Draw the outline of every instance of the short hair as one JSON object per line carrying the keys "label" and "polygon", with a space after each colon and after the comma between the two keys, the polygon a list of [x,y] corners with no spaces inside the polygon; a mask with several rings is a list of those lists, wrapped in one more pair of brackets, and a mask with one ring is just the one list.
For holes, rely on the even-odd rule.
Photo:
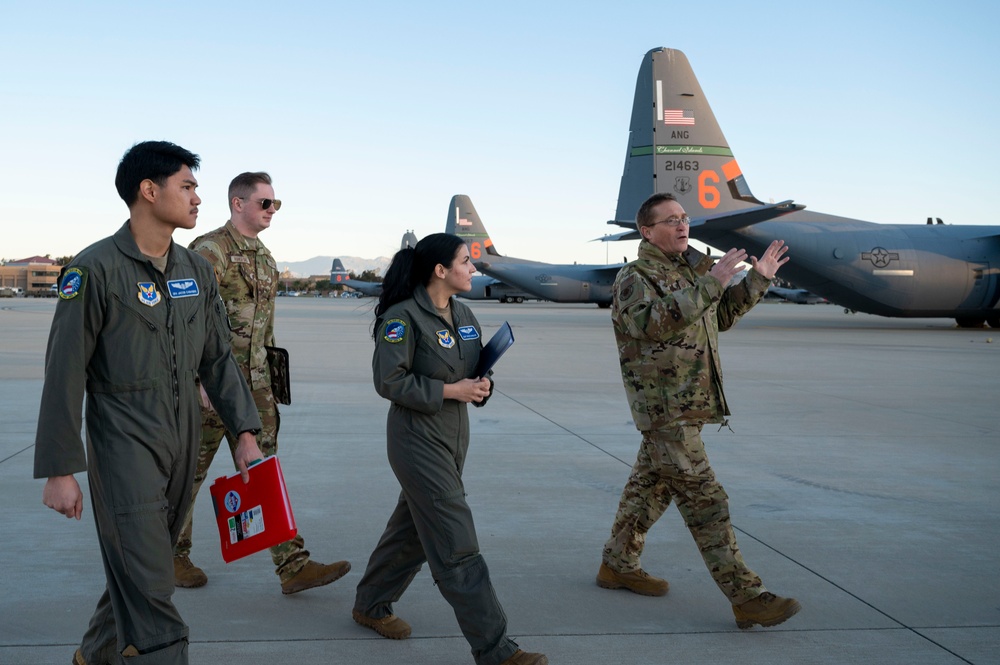
{"label": "short hair", "polygon": [[130,209],[138,198],[140,182],[148,179],[162,187],[168,178],[176,173],[185,165],[196,171],[201,163],[199,156],[173,143],[165,141],[147,141],[134,144],[123,156],[118,166],[115,181],[115,185],[119,195]]}
{"label": "short hair", "polygon": [[228,191],[228,201],[231,210],[232,208],[232,202],[234,198],[246,199],[252,195],[258,184],[263,184],[272,185],[272,180],[269,174],[265,172],[245,172],[238,175],[231,181]]}
{"label": "short hair", "polygon": [[653,208],[664,202],[677,200],[673,194],[667,193],[656,193],[649,197],[641,206],[636,216],[636,221],[637,227],[651,226],[656,222],[652,219],[653,213]]}

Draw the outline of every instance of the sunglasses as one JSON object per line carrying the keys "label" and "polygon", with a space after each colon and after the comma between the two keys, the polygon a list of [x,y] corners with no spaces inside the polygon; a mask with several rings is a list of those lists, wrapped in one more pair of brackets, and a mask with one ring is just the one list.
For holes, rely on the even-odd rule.
{"label": "sunglasses", "polygon": [[[273,204],[275,211],[280,210],[282,204],[281,200],[264,198],[265,199],[254,200],[260,204],[263,210],[269,209]],[[250,200],[244,197],[239,197],[243,200]]]}

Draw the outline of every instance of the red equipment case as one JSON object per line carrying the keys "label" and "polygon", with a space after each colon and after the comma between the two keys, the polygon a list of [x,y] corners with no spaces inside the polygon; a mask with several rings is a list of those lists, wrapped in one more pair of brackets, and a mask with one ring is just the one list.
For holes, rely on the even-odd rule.
{"label": "red equipment case", "polygon": [[239,473],[214,479],[210,491],[219,530],[223,558],[227,563],[292,539],[298,534],[282,473],[277,457],[269,456],[249,468],[249,483],[244,484]]}

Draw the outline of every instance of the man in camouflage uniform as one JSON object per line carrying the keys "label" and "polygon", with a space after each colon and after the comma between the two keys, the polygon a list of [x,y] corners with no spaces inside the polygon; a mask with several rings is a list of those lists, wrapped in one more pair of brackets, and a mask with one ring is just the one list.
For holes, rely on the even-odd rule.
{"label": "man in camouflage uniform", "polygon": [[731,250],[717,263],[688,246],[689,218],[671,194],[656,194],[645,202],[637,214],[637,227],[642,236],[637,260],[621,268],[613,288],[613,322],[625,389],[636,426],[644,435],[638,456],[623,492],[597,578],[598,586],[656,596],[667,594],[669,583],[644,572],[639,564],[645,535],[674,500],[716,583],[731,602],[738,627],[778,625],[801,609],[796,599],[776,597],[746,565],[739,550],[729,516],[728,497],[709,464],[700,432],[705,423],[724,423],[729,413],[723,392],[718,343],[718,330],[727,330],[762,297],[779,267],[788,261],[783,241],[773,241],[760,260],[751,257],[753,267],[740,283],[726,288],[747,256],[745,250]]}
{"label": "man in camouflage uniform", "polygon": [[[258,234],[269,227],[273,215],[282,204],[275,198],[270,176],[263,172],[239,174],[230,184],[228,193],[231,218],[225,225],[196,239],[189,247],[212,264],[229,320],[233,353],[253,394],[262,423],[257,441],[265,457],[276,454],[280,418],[272,389],[272,369],[269,365],[266,347],[274,347],[274,301],[278,285],[278,271],[272,255],[258,238]],[[270,548],[271,555],[285,595],[333,582],[351,570],[347,560],[324,565],[311,560],[300,534],[294,539]],[[232,449],[235,439],[226,429],[204,392],[202,392],[202,433],[193,493],[196,497],[224,435]],[[190,561],[194,497],[174,550],[175,585],[187,588],[200,587],[208,582],[205,573]]]}

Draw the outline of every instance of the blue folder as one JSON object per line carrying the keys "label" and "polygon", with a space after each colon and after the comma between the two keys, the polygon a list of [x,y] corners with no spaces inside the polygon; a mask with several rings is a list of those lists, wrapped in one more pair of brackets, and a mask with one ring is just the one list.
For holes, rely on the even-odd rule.
{"label": "blue folder", "polygon": [[486,345],[482,349],[475,377],[485,377],[508,348],[513,345],[514,339],[510,325],[506,320]]}

